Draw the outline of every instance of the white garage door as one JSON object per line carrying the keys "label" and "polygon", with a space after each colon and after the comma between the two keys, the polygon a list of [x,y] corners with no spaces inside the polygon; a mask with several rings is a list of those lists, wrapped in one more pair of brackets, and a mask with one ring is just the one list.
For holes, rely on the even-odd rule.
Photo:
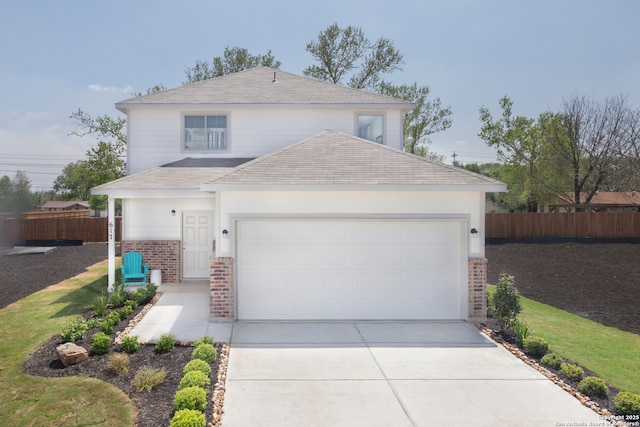
{"label": "white garage door", "polygon": [[461,303],[466,257],[462,221],[260,221],[248,220],[237,222],[237,315],[239,319],[461,319]]}

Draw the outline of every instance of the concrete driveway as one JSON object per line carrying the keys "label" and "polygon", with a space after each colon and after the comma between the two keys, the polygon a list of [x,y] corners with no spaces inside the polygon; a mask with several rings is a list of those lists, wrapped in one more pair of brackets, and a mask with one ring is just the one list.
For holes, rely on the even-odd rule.
{"label": "concrete driveway", "polygon": [[224,427],[269,426],[350,426],[558,426],[573,423],[602,423],[597,414],[580,404],[577,400],[478,331],[474,326],[465,322],[430,322],[236,322],[233,326],[222,423]]}

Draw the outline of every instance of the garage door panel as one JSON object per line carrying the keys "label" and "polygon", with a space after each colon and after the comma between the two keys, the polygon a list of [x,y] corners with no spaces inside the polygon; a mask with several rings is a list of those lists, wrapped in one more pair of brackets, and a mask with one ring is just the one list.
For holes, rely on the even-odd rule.
{"label": "garage door panel", "polygon": [[460,222],[356,221],[252,221],[238,222],[237,259],[237,301],[238,319],[460,319],[461,275],[461,263],[466,262]]}

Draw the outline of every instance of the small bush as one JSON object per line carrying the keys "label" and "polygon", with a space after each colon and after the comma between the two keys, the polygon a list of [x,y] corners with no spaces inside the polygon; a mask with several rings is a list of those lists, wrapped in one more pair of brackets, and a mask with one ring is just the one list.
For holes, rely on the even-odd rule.
{"label": "small bush", "polygon": [[216,360],[217,356],[217,351],[215,347],[211,344],[201,344],[193,350],[191,358],[194,359],[200,359],[210,364]]}
{"label": "small bush", "polygon": [[134,335],[135,336],[126,336],[122,338],[121,345],[122,350],[127,353],[132,354],[130,353],[135,353],[139,348],[140,344],[138,341],[138,337]]}
{"label": "small bush", "polygon": [[197,339],[199,340],[194,341],[193,346],[196,347],[197,347],[202,344],[209,344],[213,345],[214,344],[214,340],[213,338],[208,336],[204,336],[204,337]]}
{"label": "small bush", "polygon": [[115,327],[120,321],[121,320],[120,315],[117,311],[111,311],[102,321],[102,323],[107,323],[112,325]]}
{"label": "small bush", "polygon": [[133,310],[132,311],[136,309],[139,305],[136,301],[128,299],[124,302],[124,306],[129,307]]}
{"label": "small bush", "polygon": [[548,345],[547,341],[540,337],[533,336],[533,337],[524,338],[523,345],[526,353],[532,356],[536,357],[540,357],[545,355],[548,351]]}
{"label": "small bush", "polygon": [[114,333],[115,327],[112,323],[108,322],[101,322],[99,327],[100,331],[107,335],[111,335]]}
{"label": "small bush", "polygon": [[212,370],[210,364],[203,360],[199,359],[193,359],[184,366],[183,370],[183,374],[193,371],[198,371],[202,372],[207,375],[207,376],[211,374]]}
{"label": "small bush", "polygon": [[519,346],[523,347],[525,339],[530,335],[531,331],[529,327],[525,324],[519,320],[515,320],[513,323],[512,328],[516,335],[517,343],[518,341]]}
{"label": "small bush", "polygon": [[185,388],[192,387],[200,387],[207,390],[210,386],[210,380],[208,376],[204,373],[200,371],[190,371],[185,374],[181,380],[179,384],[179,389],[181,390]]}
{"label": "small bush", "polygon": [[97,297],[92,307],[94,311],[97,316],[101,316],[106,313],[108,306],[109,302],[109,298],[104,293],[99,297]]}
{"label": "small bush", "polygon": [[560,369],[563,363],[563,361],[562,357],[555,353],[550,353],[548,354],[547,354],[542,357],[540,362],[545,366],[558,370]]}
{"label": "small bush", "polygon": [[116,307],[120,306],[125,299],[127,295],[124,285],[122,280],[114,285],[113,293],[109,297],[109,303]]}
{"label": "small bush", "polygon": [[129,295],[128,299],[132,300],[140,304],[144,303],[144,302],[147,298],[147,293],[145,288],[144,287],[140,287],[137,289]]}
{"label": "small bush", "polygon": [[166,369],[156,369],[149,367],[142,367],[136,374],[133,380],[132,379],[132,384],[136,390],[140,392],[145,391],[150,392],[154,388],[161,384],[165,380],[166,374]]}
{"label": "small bush", "polygon": [[578,391],[590,397],[605,397],[608,395],[609,391],[604,380],[600,378],[596,377],[587,377],[580,381],[578,387]]}
{"label": "small bush", "polygon": [[60,338],[63,343],[68,342],[75,342],[84,338],[85,338],[87,330],[90,328],[86,320],[82,319],[77,319],[79,320],[74,321],[63,328],[60,334]]}
{"label": "small bush", "polygon": [[156,344],[154,349],[156,353],[166,353],[172,351],[175,345],[176,341],[173,334],[162,334],[159,340]]}
{"label": "small bush", "polygon": [[108,359],[108,364],[109,370],[117,375],[125,375],[128,373],[130,360],[128,355],[123,353],[115,353],[110,355]]}
{"label": "small bush", "polygon": [[129,306],[125,305],[117,310],[117,311],[119,314],[120,319],[123,320],[127,319],[133,312],[133,309]]}
{"label": "small bush", "polygon": [[98,332],[93,336],[91,346],[90,348],[92,353],[99,355],[108,353],[111,345],[112,344],[112,340],[110,336],[102,332]]}
{"label": "small bush", "polygon": [[615,401],[616,409],[618,415],[640,415],[640,395],[635,393],[627,392],[621,392],[616,395]]}
{"label": "small bush", "polygon": [[204,413],[199,411],[188,409],[183,409],[176,412],[170,422],[170,427],[204,427],[206,424],[206,419]]}
{"label": "small bush", "polygon": [[188,387],[177,391],[174,398],[174,402],[176,410],[189,409],[200,411],[204,411],[207,405],[206,398],[206,392],[203,388],[197,387]]}
{"label": "small bush", "polygon": [[494,293],[489,299],[489,310],[496,319],[501,333],[505,332],[515,320],[517,315],[521,310],[518,291],[514,285],[515,281],[514,277],[505,273],[501,273]]}
{"label": "small bush", "polygon": [[576,365],[572,364],[568,364],[562,363],[560,370],[560,374],[571,380],[578,381],[582,379],[584,375],[583,369]]}

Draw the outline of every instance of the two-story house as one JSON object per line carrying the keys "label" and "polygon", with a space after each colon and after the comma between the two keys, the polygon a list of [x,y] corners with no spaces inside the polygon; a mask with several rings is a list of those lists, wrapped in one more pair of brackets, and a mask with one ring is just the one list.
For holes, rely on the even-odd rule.
{"label": "two-story house", "polygon": [[[484,234],[485,192],[505,191],[505,185],[489,178],[403,152],[403,116],[414,107],[406,101],[331,84],[269,68],[260,67],[128,100],[115,104],[127,117],[129,176],[92,189],[94,194],[108,195],[110,217],[114,217],[114,199],[122,199],[123,216],[122,252],[140,251],[151,269],[161,269],[163,283],[202,278],[210,281],[212,318],[223,320],[252,319],[482,319],[486,317]],[[110,232],[110,284],[115,280],[114,232]]]}

